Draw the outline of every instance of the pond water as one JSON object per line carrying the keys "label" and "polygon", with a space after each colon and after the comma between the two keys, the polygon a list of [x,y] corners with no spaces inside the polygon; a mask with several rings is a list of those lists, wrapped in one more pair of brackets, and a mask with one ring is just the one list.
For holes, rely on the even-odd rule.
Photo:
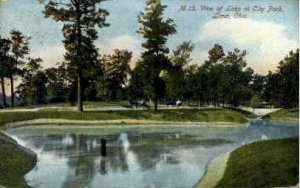
{"label": "pond water", "polygon": [[[184,125],[168,126],[116,126],[59,126],[55,127],[51,126],[25,127],[7,130],[6,134],[18,141],[18,143],[32,150],[37,153],[38,159],[37,166],[24,177],[30,186],[38,188],[97,188],[101,187],[108,188],[132,188],[149,187],[154,188],[193,187],[204,174],[208,163],[215,157],[221,154],[232,150],[244,144],[258,140],[298,136],[298,122],[277,122],[258,119],[252,121],[245,126],[237,127],[189,126]],[[101,138],[107,139],[107,157],[101,157]]]}

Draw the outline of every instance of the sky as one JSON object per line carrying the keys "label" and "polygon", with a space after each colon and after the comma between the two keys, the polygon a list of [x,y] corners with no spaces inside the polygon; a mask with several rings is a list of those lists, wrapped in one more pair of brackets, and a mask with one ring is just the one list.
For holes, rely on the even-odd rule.
{"label": "sky", "polygon": [[[231,51],[235,48],[244,49],[247,51],[246,59],[249,66],[257,73],[266,75],[270,71],[275,71],[279,61],[285,57],[289,51],[298,49],[299,43],[299,7],[298,0],[161,0],[162,4],[167,5],[165,12],[164,17],[173,19],[176,25],[177,33],[168,38],[168,47],[173,50],[184,41],[191,41],[195,46],[192,56],[193,59],[191,63],[202,64],[208,57],[207,51],[217,43],[223,46],[225,52]],[[43,11],[45,4],[40,3],[36,0],[0,0],[0,36],[8,37],[11,29],[19,30],[27,36],[32,37],[31,44],[31,57],[41,57],[44,61],[42,65],[45,68],[55,66],[57,62],[63,61],[63,56],[65,52],[62,42],[63,36],[61,31],[63,24],[55,21],[49,18],[44,18]],[[144,50],[140,44],[145,40],[136,32],[140,26],[137,20],[137,16],[145,7],[145,0],[109,0],[99,5],[111,12],[106,21],[110,24],[110,27],[98,29],[99,38],[94,42],[99,49],[100,54],[105,54],[112,53],[115,48],[127,49],[133,52],[133,58],[131,64],[134,68],[134,63],[139,57],[140,53]],[[219,10],[219,14],[224,15],[228,14],[231,18],[213,18]],[[234,18],[236,12],[246,16],[246,18]],[[203,10],[204,6],[212,8],[214,10]],[[249,6],[249,11],[244,10]]]}

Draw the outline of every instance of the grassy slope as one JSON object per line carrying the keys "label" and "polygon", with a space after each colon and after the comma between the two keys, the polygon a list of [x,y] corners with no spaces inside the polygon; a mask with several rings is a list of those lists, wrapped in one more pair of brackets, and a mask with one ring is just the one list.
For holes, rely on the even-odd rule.
{"label": "grassy slope", "polygon": [[[86,101],[83,102],[84,107],[89,108],[95,108],[100,107],[98,108],[105,107],[128,107],[129,103],[128,101],[120,101],[104,102]],[[11,108],[6,108],[9,109],[31,109],[36,108],[51,107],[76,107],[76,105],[74,105],[72,106],[71,103],[67,103],[68,102],[64,103],[58,103],[42,104],[34,105],[22,106],[18,106]]]}
{"label": "grassy slope", "polygon": [[299,118],[299,111],[298,109],[294,110],[291,110],[284,109],[280,110],[276,112],[271,113],[265,116],[265,118],[269,118],[275,120],[298,120]]}
{"label": "grassy slope", "polygon": [[49,119],[61,119],[84,120],[106,120],[129,119],[148,120],[171,121],[182,121],[205,122],[233,122],[242,123],[246,121],[241,112],[230,110],[223,109],[221,110],[190,110],[182,109],[180,110],[161,110],[156,112],[147,110],[141,110],[111,111],[87,111],[82,113],[73,111],[64,111],[46,110],[34,112],[0,112],[0,126],[2,126],[6,123],[28,120],[44,118]]}
{"label": "grassy slope", "polygon": [[225,153],[221,155],[212,160],[208,166],[206,173],[205,173],[203,178],[199,181],[195,187],[198,188],[210,188],[214,187],[217,183],[222,177],[224,173],[226,167],[226,163],[229,157],[229,153]]}
{"label": "grassy slope", "polygon": [[299,162],[299,147],[298,138],[293,138],[291,139],[285,139],[265,141],[260,141],[242,147],[231,153],[223,178],[218,183],[216,187],[223,188],[244,187],[242,188],[267,187],[289,186],[298,184],[299,168],[298,166]]}
{"label": "grassy slope", "polygon": [[0,133],[0,186],[19,188],[29,187],[24,179],[24,175],[34,167],[36,162],[36,158],[35,154],[20,146],[13,140],[10,138]]}

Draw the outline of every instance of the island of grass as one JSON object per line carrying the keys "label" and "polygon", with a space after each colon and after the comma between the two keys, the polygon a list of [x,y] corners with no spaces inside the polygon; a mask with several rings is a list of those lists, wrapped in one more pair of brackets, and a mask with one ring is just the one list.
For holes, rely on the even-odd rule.
{"label": "island of grass", "polygon": [[35,154],[29,150],[23,147],[18,145],[15,141],[5,135],[1,133],[0,134],[0,160],[1,158],[0,165],[0,187],[2,186],[6,187],[23,188],[29,187],[26,182],[24,178],[24,175],[28,172],[35,166],[36,162],[37,159]]}
{"label": "island of grass", "polygon": [[88,124],[93,122],[97,124],[101,124],[101,120],[105,124],[157,124],[192,123],[196,123],[239,124],[247,122],[244,116],[244,112],[227,109],[203,109],[199,110],[195,109],[178,109],[174,110],[166,109],[164,110],[153,111],[149,110],[126,110],[104,111],[87,111],[83,112],[69,111],[45,110],[38,111],[32,112],[16,112],[12,111],[8,112],[0,112],[0,127],[8,123],[40,119],[67,120],[69,121],[60,121],[66,124],[72,123],[71,124],[83,122],[84,124]]}
{"label": "island of grass", "polygon": [[218,183],[216,187],[219,188],[224,188],[241,187],[245,188],[262,187],[279,187],[294,186],[300,181],[298,180],[299,174],[299,145],[298,138],[289,138],[287,139],[282,139],[256,142],[242,147],[236,150],[231,153],[227,164],[225,172],[222,178]]}
{"label": "island of grass", "polygon": [[282,109],[280,110],[269,114],[264,117],[265,118],[273,120],[277,120],[290,121],[295,121],[299,120],[299,109]]}

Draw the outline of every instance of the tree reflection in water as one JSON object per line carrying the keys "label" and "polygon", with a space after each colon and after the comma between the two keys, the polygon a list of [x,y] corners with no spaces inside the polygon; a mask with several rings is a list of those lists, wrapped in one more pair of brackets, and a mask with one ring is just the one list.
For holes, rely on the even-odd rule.
{"label": "tree reflection in water", "polygon": [[[264,138],[269,139],[287,137],[298,136],[299,127],[297,122],[288,124],[277,122],[270,122],[262,120],[255,120],[247,126],[231,128],[211,127],[201,127],[197,126],[191,127],[170,127],[170,126],[155,128],[147,127],[147,129],[137,128],[122,129],[86,127],[82,128],[72,127],[68,126],[56,128],[49,127],[43,128],[39,127],[35,128],[25,127],[10,130],[6,132],[25,146],[30,148],[38,154],[38,162],[36,168],[26,175],[26,179],[31,186],[38,188],[47,188],[60,187],[64,188],[101,187],[148,187],[152,185],[156,187],[192,187],[205,172],[205,167],[211,159],[225,152],[230,151],[243,144]],[[107,157],[101,157],[101,138],[107,139]],[[127,134],[130,147],[123,147],[127,144],[121,144],[119,139],[125,130]]]}

